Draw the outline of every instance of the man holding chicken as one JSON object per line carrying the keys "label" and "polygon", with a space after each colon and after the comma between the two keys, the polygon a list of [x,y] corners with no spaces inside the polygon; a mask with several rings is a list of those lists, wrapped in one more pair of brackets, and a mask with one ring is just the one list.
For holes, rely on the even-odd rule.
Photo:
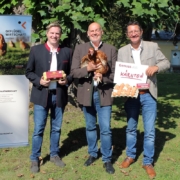
{"label": "man holding chicken", "polygon": [[[97,134],[97,130],[96,123],[98,118],[98,120],[100,131],[100,135],[102,160],[104,163],[103,167],[104,167],[107,173],[112,174],[115,172],[111,162],[112,154],[112,133],[110,128],[111,116],[112,104],[112,100],[111,95],[113,87],[113,82],[115,66],[115,62],[117,58],[117,52],[115,47],[106,43],[102,42],[101,38],[103,34],[103,31],[99,23],[94,22],[89,25],[88,29],[87,34],[89,38],[90,42],[76,46],[73,56],[71,71],[73,77],[79,79],[78,86],[77,95],[77,99],[79,103],[82,107],[84,113],[86,125],[86,134],[88,145],[88,149],[89,157],[83,165],[87,166],[91,165],[98,157]],[[96,51],[101,51],[106,54],[107,61],[108,71],[103,73],[96,71],[104,66],[103,59],[100,58],[100,63],[95,63],[99,57],[97,55],[94,61],[91,61],[91,58],[87,58],[86,66],[82,65],[84,58],[87,54],[91,47]]]}

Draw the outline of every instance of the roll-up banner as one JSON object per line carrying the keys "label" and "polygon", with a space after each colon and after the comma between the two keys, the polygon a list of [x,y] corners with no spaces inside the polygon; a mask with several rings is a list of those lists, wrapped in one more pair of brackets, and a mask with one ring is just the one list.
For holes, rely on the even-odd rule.
{"label": "roll-up banner", "polygon": [[[22,69],[25,68],[28,58],[30,49],[31,41],[32,20],[32,16],[16,15],[0,15],[1,28],[0,29],[0,148],[10,147],[27,146],[28,144],[28,128],[29,106],[29,82],[26,78],[24,74]],[[22,72],[19,74],[17,73]]]}

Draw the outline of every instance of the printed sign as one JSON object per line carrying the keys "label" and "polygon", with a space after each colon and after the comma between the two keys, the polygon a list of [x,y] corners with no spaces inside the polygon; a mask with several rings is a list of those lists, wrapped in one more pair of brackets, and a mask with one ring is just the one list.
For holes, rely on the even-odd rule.
{"label": "printed sign", "polygon": [[[7,147],[20,146],[24,146],[28,145],[28,127],[29,105],[29,82],[24,75],[9,75],[12,74],[19,74],[19,69],[24,68],[27,63],[28,58],[29,54],[31,41],[32,21],[32,16],[18,15],[0,15],[1,28],[0,29],[0,148]],[[24,74],[22,70],[20,74]],[[13,69],[15,71],[10,71]]]}
{"label": "printed sign", "polygon": [[146,73],[145,72],[148,67],[147,65],[137,65],[133,63],[116,62],[115,73],[114,79],[114,83],[122,84],[120,83],[128,84],[132,86],[136,86],[137,84],[146,83],[147,77]]}
{"label": "printed sign", "polygon": [[25,76],[23,75],[2,75],[4,76],[0,76],[0,85],[1,83],[0,90],[0,148],[3,147],[23,146],[28,145],[28,120],[29,112],[28,108],[29,104],[29,82]]}
{"label": "printed sign", "polygon": [[13,69],[18,72],[14,74],[18,74],[20,68],[21,69],[25,68],[28,59],[31,43],[32,20],[32,16],[14,15],[0,15],[1,28],[0,29],[0,74],[12,74],[10,70],[11,69]]}

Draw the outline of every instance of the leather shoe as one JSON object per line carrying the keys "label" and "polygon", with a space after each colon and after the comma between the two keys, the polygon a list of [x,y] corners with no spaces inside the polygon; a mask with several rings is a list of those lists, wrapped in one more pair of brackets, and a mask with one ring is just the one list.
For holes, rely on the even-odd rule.
{"label": "leather shoe", "polygon": [[146,172],[148,175],[150,179],[151,179],[155,178],[156,174],[156,173],[152,165],[150,164],[146,165],[141,166],[146,170]]}
{"label": "leather shoe", "polygon": [[112,163],[111,162],[107,162],[105,163],[104,163],[103,167],[106,168],[106,172],[110,174],[114,174],[115,170],[113,167]]}
{"label": "leather shoe", "polygon": [[88,166],[92,164],[97,158],[93,157],[94,156],[89,156],[89,157],[84,164],[84,166]]}
{"label": "leather shoe", "polygon": [[121,162],[120,168],[128,168],[134,161],[134,159],[130,157],[126,157],[122,163]]}

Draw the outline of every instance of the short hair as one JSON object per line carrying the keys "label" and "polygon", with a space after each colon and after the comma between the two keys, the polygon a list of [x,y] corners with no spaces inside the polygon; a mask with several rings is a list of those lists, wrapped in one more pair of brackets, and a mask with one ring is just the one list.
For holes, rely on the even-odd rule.
{"label": "short hair", "polygon": [[142,28],[139,22],[137,21],[132,21],[128,22],[128,24],[126,26],[126,31],[128,27],[128,26],[132,25],[136,25],[139,26],[140,30],[142,30]]}
{"label": "short hair", "polygon": [[58,21],[57,21],[50,23],[46,28],[47,33],[51,27],[59,27],[60,31],[60,33],[62,33],[62,29]]}

